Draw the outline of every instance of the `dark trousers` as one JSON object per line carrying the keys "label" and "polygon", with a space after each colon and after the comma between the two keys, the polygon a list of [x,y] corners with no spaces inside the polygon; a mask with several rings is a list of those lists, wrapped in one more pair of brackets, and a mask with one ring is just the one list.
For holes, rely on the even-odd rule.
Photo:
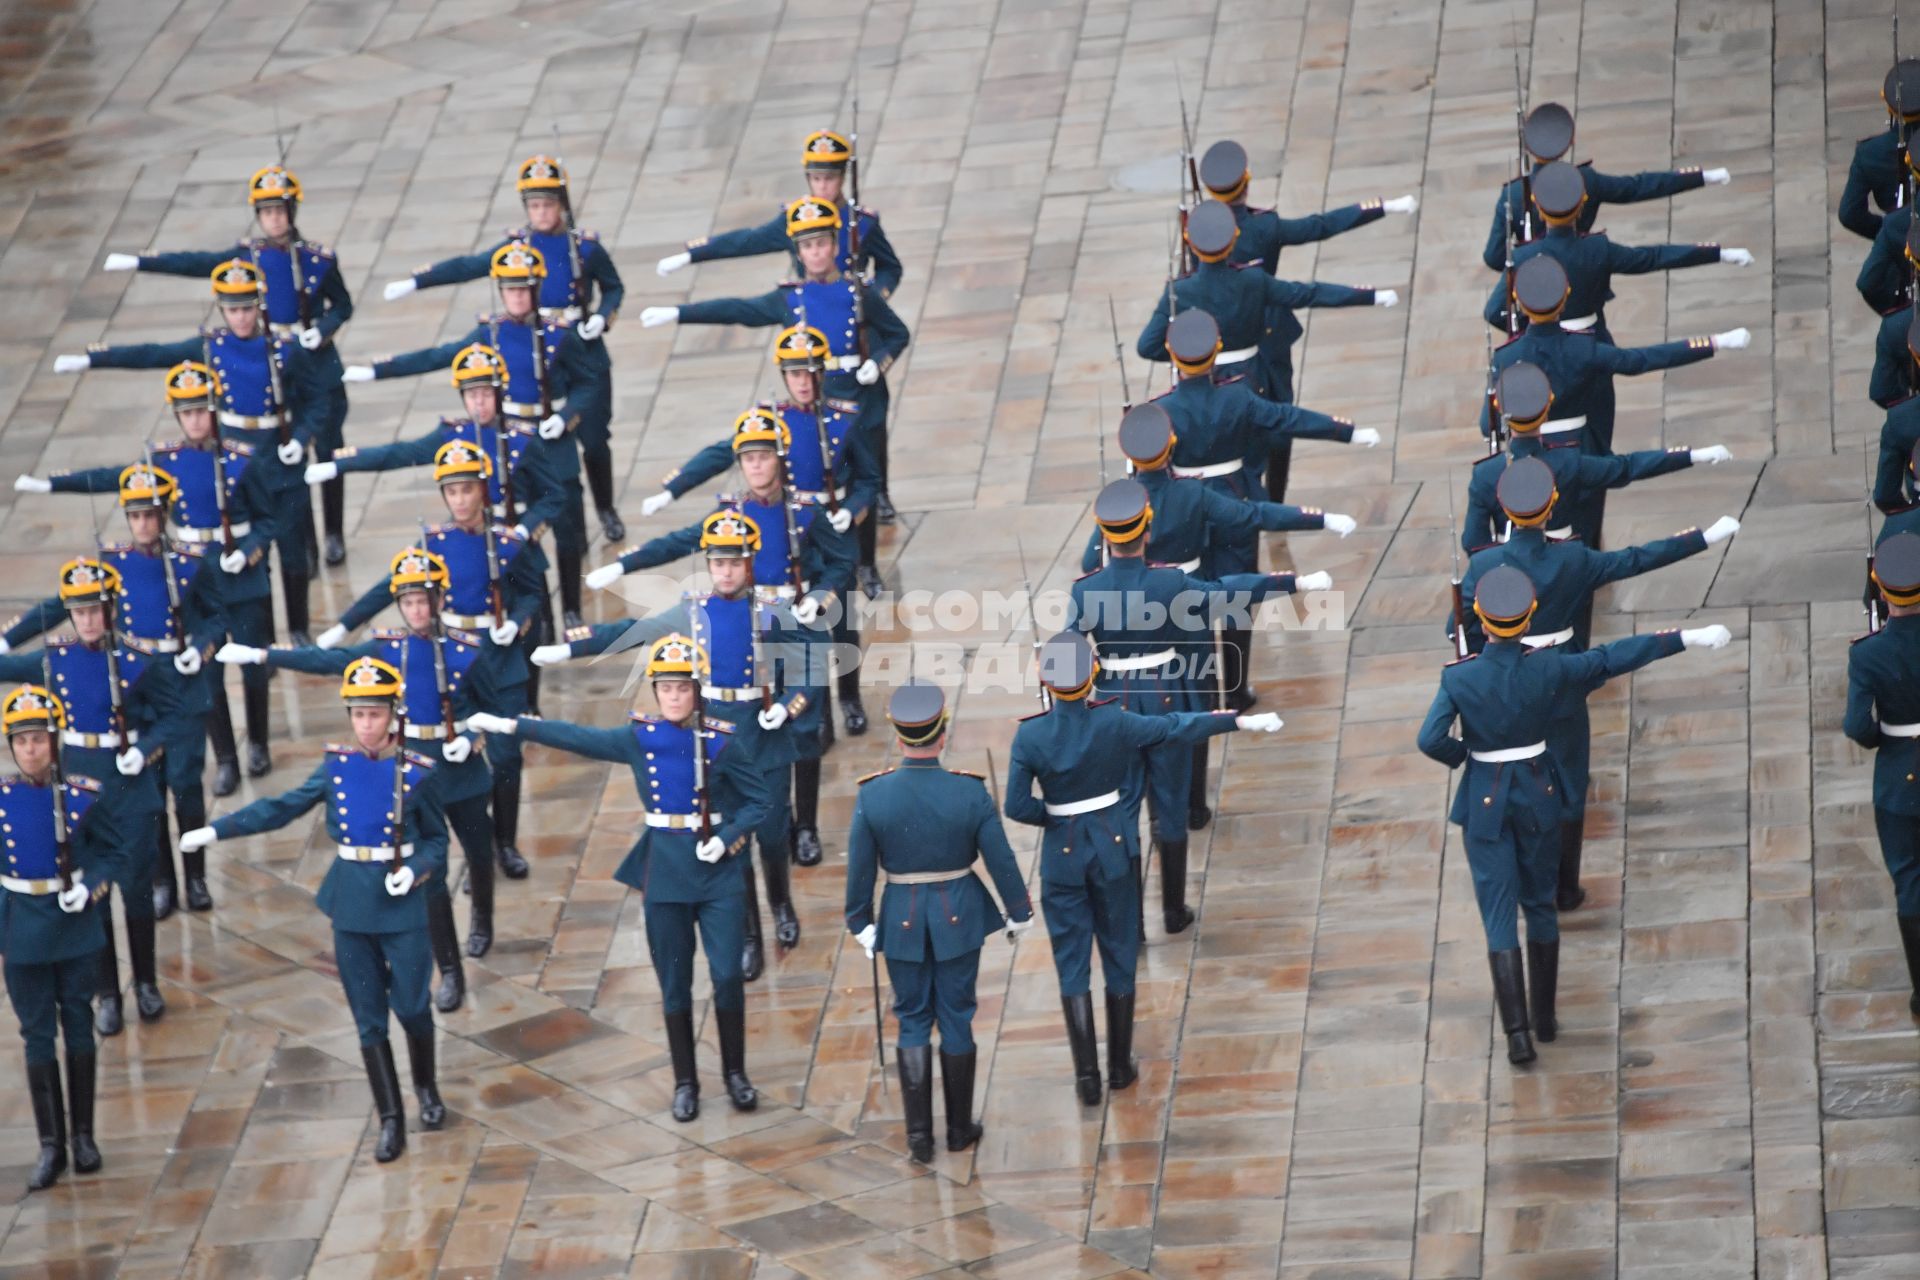
{"label": "dark trousers", "polygon": [[1519,947],[1518,915],[1525,914],[1529,942],[1552,942],[1559,938],[1555,893],[1558,879],[1561,834],[1559,821],[1542,820],[1530,812],[1509,805],[1507,820],[1495,837],[1483,838],[1465,835],[1467,857],[1490,952]]}
{"label": "dark trousers", "polygon": [[1097,944],[1101,956],[1104,987],[1109,994],[1122,995],[1133,993],[1140,940],[1139,885],[1132,874],[1111,880],[1068,884],[1044,883],[1040,900],[1051,944],[1061,995],[1068,998],[1090,992],[1092,951]]}
{"label": "dark trousers", "polygon": [[933,1026],[939,1025],[942,1052],[953,1056],[975,1051],[971,1027],[976,1009],[976,986],[980,953],[977,949],[947,960],[936,960],[927,955],[913,961],[886,954],[888,976],[893,992],[893,1010],[900,1026],[898,1044],[908,1048],[930,1045]]}
{"label": "dark trousers", "polygon": [[5,982],[25,1046],[25,1060],[29,1066],[56,1060],[57,1033],[63,1030],[69,1056],[94,1053],[91,999],[94,993],[97,953],[89,953],[67,959],[45,963],[17,961],[9,955],[4,964]]}
{"label": "dark trousers", "polygon": [[1895,888],[1898,915],[1903,916],[1920,916],[1920,816],[1900,814],[1875,806],[1874,811],[1875,825],[1880,841],[1882,856]]}
{"label": "dark trousers", "polygon": [[[221,664],[208,662],[202,672],[208,682],[213,705],[208,717],[208,737],[217,759],[230,760],[237,757],[236,742],[225,678],[225,669]],[[265,597],[227,603],[228,636],[235,642],[254,647],[267,647],[273,643],[271,600]],[[268,689],[269,669],[265,666],[251,664],[240,667],[248,739],[264,745],[268,739],[269,712]]]}
{"label": "dark trousers", "polygon": [[336,967],[363,1046],[389,1040],[389,1011],[410,1036],[431,1036],[433,1029],[429,1000],[433,968],[426,928],[395,933],[373,934],[335,928],[333,934]]}
{"label": "dark trousers", "polygon": [[718,1009],[744,1008],[744,981],[740,962],[744,939],[744,894],[696,903],[644,901],[644,913],[649,951],[663,998],[663,1012],[669,1016],[692,1010],[692,972],[696,940],[704,947],[713,991],[713,1004]]}

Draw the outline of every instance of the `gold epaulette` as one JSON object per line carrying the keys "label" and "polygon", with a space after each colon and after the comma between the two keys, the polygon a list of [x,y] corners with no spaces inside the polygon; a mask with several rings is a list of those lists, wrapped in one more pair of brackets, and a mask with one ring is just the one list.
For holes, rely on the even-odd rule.
{"label": "gold epaulette", "polygon": [[894,767],[890,767],[868,774],[857,779],[857,785],[863,785],[872,780],[886,775],[895,771]]}

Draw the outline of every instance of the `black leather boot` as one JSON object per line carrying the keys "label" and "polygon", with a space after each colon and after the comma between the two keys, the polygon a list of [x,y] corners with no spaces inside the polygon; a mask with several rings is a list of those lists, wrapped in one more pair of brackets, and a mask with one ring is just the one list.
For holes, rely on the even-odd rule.
{"label": "black leather boot", "polygon": [[1526,988],[1520,949],[1516,947],[1488,953],[1500,1023],[1507,1039],[1507,1050],[1510,1063],[1522,1065],[1535,1061],[1536,1053],[1530,1033]]}
{"label": "black leather boot", "polygon": [[[817,866],[823,858],[823,849],[817,830],[818,798],[821,774],[821,764],[818,758],[794,761],[792,859],[801,866]],[[831,717],[829,713],[822,718],[825,723],[830,723]]]}
{"label": "black leather boot", "polygon": [[1213,814],[1208,802],[1207,786],[1210,750],[1208,741],[1204,740],[1191,748],[1192,758],[1187,827],[1189,831],[1204,829],[1211,821]]}
{"label": "black leather boot", "polygon": [[74,1171],[84,1174],[96,1172],[102,1167],[103,1161],[94,1139],[94,1107],[96,1090],[97,1058],[93,1053],[78,1055],[70,1053],[66,1063],[67,1096]]}
{"label": "black leather boot", "polygon": [[37,1191],[51,1187],[67,1167],[66,1120],[60,1082],[60,1067],[57,1061],[30,1063],[27,1068],[30,1098],[40,1145],[39,1154],[28,1181],[28,1191]]}
{"label": "black leather boot", "polygon": [[947,1125],[947,1149],[951,1152],[960,1152],[974,1145],[983,1134],[983,1126],[973,1119],[972,1105],[977,1051],[970,1051],[964,1054],[949,1054],[943,1051],[939,1055]]}
{"label": "black leather boot", "polygon": [[1108,1024],[1108,1088],[1117,1091],[1130,1087],[1138,1078],[1138,1069],[1132,1051],[1136,997],[1134,993],[1117,994],[1110,991],[1104,994]]}
{"label": "black leather boot", "polygon": [[861,736],[867,732],[868,720],[861,697],[858,669],[841,672],[837,677],[838,691],[845,731],[850,736]]}
{"label": "black leather boot", "polygon": [[444,1014],[458,1010],[463,1002],[465,989],[463,968],[450,895],[434,895],[427,898],[427,914],[430,946],[440,978],[433,995],[435,1008]]}
{"label": "black leather boot", "polygon": [[110,895],[99,907],[104,934],[104,944],[98,956],[95,1016],[95,1033],[102,1037],[112,1037],[120,1034],[124,1026],[123,1004],[117,964],[117,945],[113,919],[113,901]]}
{"label": "black leather boot", "polygon": [[604,537],[608,543],[616,544],[624,541],[626,537],[626,527],[617,510],[610,508],[599,511],[599,517]]}
{"label": "black leather boot", "polygon": [[1898,916],[1898,922],[1911,982],[1914,989],[1909,1001],[1910,1013],[1920,1018],[1920,916]]}
{"label": "black leather boot", "polygon": [[425,1035],[418,1035],[411,1031],[406,1033],[412,1082],[419,1106],[421,1128],[426,1131],[440,1130],[445,1123],[446,1109],[437,1087],[437,1081],[434,1034],[430,1029]]}
{"label": "black leather boot", "polygon": [[789,872],[789,857],[787,849],[769,849],[762,846],[760,853],[768,900],[774,923],[776,943],[783,952],[796,947],[801,935],[801,927],[792,903]]}
{"label": "black leather boot", "polygon": [[156,827],[157,853],[151,885],[154,920],[165,920],[176,908],[177,886],[173,856],[174,847],[167,813],[163,805],[155,820]]}
{"label": "black leather boot", "polygon": [[1584,821],[1564,821],[1560,826],[1560,856],[1556,892],[1556,906],[1559,911],[1566,912],[1576,909],[1584,902],[1586,895],[1580,884],[1580,878],[1584,839]]}
{"label": "black leather boot", "polygon": [[1181,933],[1193,923],[1195,916],[1184,900],[1188,862],[1189,844],[1186,839],[1175,841],[1159,841],[1161,891],[1165,931],[1170,935]]}
{"label": "black leather boot", "polygon": [[792,842],[792,859],[797,865],[809,867],[819,865],[823,858],[823,846],[817,831],[813,826],[795,827]]}
{"label": "black leather boot", "polygon": [[493,942],[493,916],[495,900],[495,886],[494,865],[489,858],[483,857],[477,860],[469,858],[467,862],[470,891],[470,918],[464,953],[470,957],[478,958],[487,955]]}
{"label": "black leather boot", "polygon": [[741,960],[743,982],[755,981],[764,972],[764,948],[758,896],[758,884],[752,857],[740,858],[745,887],[744,927]]}
{"label": "black leather boot", "polygon": [[[281,568],[281,582],[286,613],[289,643],[297,647],[311,647],[309,597],[310,575],[306,573],[295,573],[286,569],[283,553]],[[318,551],[309,516],[304,522],[310,550]]]}
{"label": "black leather boot", "polygon": [[380,1133],[375,1150],[376,1162],[390,1163],[404,1152],[406,1144],[404,1117],[399,1083],[390,1041],[384,1038],[372,1044],[362,1046],[363,1060],[380,1124]]}
{"label": "black leather boot", "polygon": [[1527,986],[1534,1037],[1541,1043],[1552,1043],[1557,1037],[1556,1000],[1560,942],[1556,939],[1550,942],[1527,941]]}
{"label": "black leather boot", "polygon": [[1062,1002],[1078,1094],[1083,1106],[1098,1106],[1102,1097],[1102,1084],[1090,993],[1063,997]]}
{"label": "black leather boot", "polygon": [[189,911],[204,912],[212,909],[214,903],[208,888],[206,873],[206,850],[202,848],[183,852],[181,856],[184,877],[185,901]]}
{"label": "black leather boot", "polygon": [[126,923],[134,982],[133,989],[138,1016],[144,1022],[152,1022],[163,1016],[166,1009],[165,1001],[157,985],[155,921],[151,918],[136,918],[129,913]]}
{"label": "black leather boot", "polygon": [[231,756],[216,757],[216,770],[213,793],[218,798],[228,797],[238,790],[240,775],[237,757]]}
{"label": "black leather boot", "polygon": [[492,810],[495,838],[495,855],[501,874],[512,880],[525,879],[529,873],[528,863],[517,848],[517,837],[521,800],[519,779],[508,779],[506,785],[495,784],[492,797]]}
{"label": "black leather boot", "polygon": [[697,1072],[694,1031],[691,1011],[665,1014],[665,1025],[675,1081],[675,1090],[672,1103],[672,1116],[678,1122],[685,1123],[697,1118],[699,1111],[699,1086]]}
{"label": "black leather boot", "polygon": [[262,668],[243,668],[243,703],[247,733],[246,754],[246,769],[248,777],[259,778],[272,770],[272,762],[267,745],[270,722],[269,690],[266,681],[257,674]]}
{"label": "black leather boot", "polygon": [[898,1074],[902,1089],[906,1137],[909,1154],[913,1161],[924,1164],[930,1162],[934,1153],[931,1067],[933,1062],[931,1045],[909,1047],[896,1045],[896,1058]]}
{"label": "black leather boot", "polygon": [[741,1111],[752,1111],[758,1107],[758,1094],[747,1075],[744,1066],[745,1044],[744,1008],[725,1009],[716,1007],[714,1013],[721,1053],[723,1081],[733,1107]]}

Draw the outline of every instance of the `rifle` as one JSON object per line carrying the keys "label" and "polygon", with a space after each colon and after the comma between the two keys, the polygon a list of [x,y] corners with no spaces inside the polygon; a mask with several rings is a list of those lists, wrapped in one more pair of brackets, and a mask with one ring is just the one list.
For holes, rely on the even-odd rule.
{"label": "rifle", "polygon": [[[224,444],[216,405],[212,411],[213,458],[212,462],[214,499],[221,529],[223,554],[236,550],[228,506]],[[211,373],[213,366],[210,353],[210,343],[203,330],[203,360]]]}
{"label": "rifle", "polygon": [[804,589],[800,560],[800,535],[795,514],[795,500],[786,450],[782,449],[778,453],[781,465],[781,475],[779,499],[783,510],[787,542],[787,574],[797,605]]}
{"label": "rifle", "polygon": [[1506,231],[1504,235],[1505,249],[1505,261],[1503,269],[1503,280],[1506,297],[1505,313],[1506,326],[1509,337],[1517,335],[1520,327],[1519,323],[1511,201],[1503,201],[1503,212],[1506,224]]}
{"label": "rifle", "polygon": [[[1522,229],[1525,239],[1532,240],[1531,207],[1531,166],[1524,136],[1525,116],[1525,93],[1520,67],[1519,45],[1517,31],[1511,45],[1516,94],[1516,120],[1520,192],[1522,199]],[[1511,245],[1511,222],[1509,221],[1508,241]],[[1507,208],[1511,217],[1511,206],[1509,200]]]}
{"label": "rifle", "polygon": [[864,276],[865,266],[861,254],[858,213],[859,201],[859,130],[858,126],[859,106],[858,59],[856,54],[853,69],[852,117],[849,144],[849,159],[845,200],[849,213],[848,239],[850,271],[857,276]]}
{"label": "rifle", "polygon": [[[815,396],[811,408],[816,421],[816,431],[822,463],[822,474],[827,510],[831,513],[838,512],[840,505],[838,494],[837,470],[831,438],[824,420],[826,409],[824,394],[824,377],[814,382]],[[798,325],[803,342],[810,351],[810,339],[806,316],[804,288],[796,292]],[[831,358],[830,347],[827,358]]]}
{"label": "rifle", "polygon": [[[159,542],[162,572],[169,605],[169,617],[172,629],[177,633],[184,650],[189,639],[183,623],[179,585],[173,574],[170,540],[167,534],[165,513],[162,511]],[[155,473],[150,441],[143,443],[143,454],[149,473]]]}
{"label": "rifle", "polygon": [[[1870,491],[1866,501],[1866,578],[1863,605],[1868,621],[1868,634],[1876,634],[1883,626],[1885,601],[1874,578],[1875,554],[1875,545],[1873,533],[1873,503]],[[1871,481],[1871,444],[1863,448],[1863,458]]]}
{"label": "rifle", "polygon": [[[110,708],[121,751],[130,746],[117,649],[116,598],[108,575],[113,572],[108,565],[95,523],[96,558],[102,573],[102,592],[101,599],[105,629],[105,650]],[[90,514],[94,504],[93,492],[88,490]],[[163,559],[163,571],[167,568]]]}
{"label": "rifle", "polygon": [[490,604],[495,626],[501,625],[505,620],[502,560],[499,551],[497,534],[489,513],[483,514],[483,529],[482,534],[485,546]]}
{"label": "rifle", "polygon": [[[570,305],[578,309],[583,320],[587,312],[587,296],[586,283],[582,276],[577,227],[569,183],[563,185],[561,203],[564,217],[570,272],[569,292]],[[551,122],[556,165],[564,175],[565,169],[559,146],[559,128],[557,119]]]}
{"label": "rifle", "polygon": [[285,445],[291,438],[291,411],[284,394],[283,382],[277,352],[277,341],[272,329],[268,311],[268,289],[266,276],[260,265],[258,241],[250,238],[248,242],[251,261],[258,279],[260,291],[258,311],[258,325],[265,348],[265,355],[275,414],[278,419],[277,442]]}
{"label": "rifle", "polygon": [[541,424],[554,414],[547,371],[544,333],[545,323],[536,305],[529,317],[532,339],[532,362],[538,395]]}
{"label": "rifle", "polygon": [[406,696],[411,643],[403,641],[400,652],[401,690],[394,703],[394,721],[396,726],[392,814],[393,846],[397,871],[401,862],[400,851],[405,842],[404,808],[406,753]]}
{"label": "rifle", "polygon": [[[435,591],[429,594],[430,601],[428,635],[433,648],[436,686],[440,702],[443,726],[447,740],[451,741],[455,735],[455,719],[443,644],[446,632]],[[427,553],[428,527],[422,518],[419,522],[421,536],[420,545],[423,555]]]}
{"label": "rifle", "polygon": [[[1016,547],[1019,555],[1026,592],[1033,652],[1037,662],[1043,646],[1037,627],[1037,616],[1031,582],[1024,555],[1024,548],[1020,539],[1016,536]],[[1044,683],[1040,684],[1037,695],[1043,709],[1051,710],[1052,698]]]}
{"label": "rifle", "polygon": [[712,836],[707,765],[704,749],[707,733],[704,727],[704,707],[699,688],[699,669],[700,655],[705,652],[699,641],[699,609],[689,609],[689,626],[695,654],[693,660],[695,688],[694,710],[692,723],[693,769],[695,798],[697,806],[699,839],[703,842]]}
{"label": "rifle", "polygon": [[[296,318],[299,330],[309,327],[312,301],[305,288],[304,273],[299,254],[300,237],[295,222],[295,202],[290,200],[286,202],[288,214],[288,251],[292,280],[296,296]],[[288,149],[279,127],[278,103],[274,107],[275,132],[279,166],[285,171]]]}
{"label": "rifle", "polygon": [[[1123,391],[1123,412],[1130,409],[1133,405],[1126,372],[1122,346],[1117,324],[1117,316],[1110,291],[1108,296],[1110,323],[1116,359]],[[1104,464],[1102,474],[1104,484]]]}
{"label": "rifle", "polygon": [[1447,482],[1449,505],[1449,526],[1448,535],[1452,550],[1453,568],[1451,583],[1451,600],[1454,646],[1457,660],[1468,656],[1469,649],[1466,628],[1459,553],[1459,543],[1455,531],[1458,527],[1454,496],[1449,475]]}
{"label": "rifle", "polygon": [[1911,204],[1911,172],[1906,163],[1906,149],[1911,137],[1903,108],[1903,88],[1900,70],[1900,49],[1898,0],[1891,0],[1892,36],[1894,67],[1896,159],[1902,168],[1901,180],[1895,194],[1895,209]]}
{"label": "rifle", "polygon": [[1497,454],[1505,447],[1507,436],[1504,419],[1497,402],[1497,373],[1490,330],[1486,335],[1487,368],[1485,398],[1489,424],[1487,442],[1489,455]]}
{"label": "rifle", "polygon": [[1180,176],[1182,195],[1180,207],[1180,224],[1184,233],[1188,211],[1196,207],[1201,197],[1201,188],[1194,153],[1188,111],[1184,96],[1183,82],[1176,62],[1174,70],[1181,113],[1181,145],[1180,160],[1183,171]]}
{"label": "rifle", "polygon": [[[50,789],[53,806],[53,829],[56,847],[56,873],[64,892],[73,886],[73,863],[70,834],[62,801],[63,769],[61,733],[63,729],[64,710],[57,714],[50,713],[50,735],[51,763]],[[51,703],[55,700],[49,650],[42,646],[43,686]]]}
{"label": "rifle", "polygon": [[[502,523],[511,525],[517,521],[518,513],[513,493],[511,475],[511,454],[507,439],[508,431],[504,415],[495,424],[494,477],[501,491]],[[480,434],[483,428],[476,422],[476,444],[484,446]]]}

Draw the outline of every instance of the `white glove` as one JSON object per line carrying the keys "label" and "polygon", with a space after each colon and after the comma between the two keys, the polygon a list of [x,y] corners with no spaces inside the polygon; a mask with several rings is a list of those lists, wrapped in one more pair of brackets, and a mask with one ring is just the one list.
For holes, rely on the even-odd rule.
{"label": "white glove", "polygon": [[1370,448],[1378,446],[1382,441],[1382,436],[1378,429],[1370,428],[1354,428],[1350,443]]}
{"label": "white glove", "polygon": [[597,590],[603,590],[621,578],[626,572],[623,566],[617,562],[598,567],[587,574],[584,581],[587,587]]}
{"label": "white glove", "polygon": [[1734,350],[1745,349],[1750,346],[1752,336],[1750,330],[1744,327],[1713,335],[1711,339],[1716,350]]}
{"label": "white glove", "polygon": [[410,867],[402,865],[385,877],[384,882],[386,890],[390,896],[398,897],[405,896],[414,884],[414,873]]}
{"label": "white glove", "polygon": [[641,324],[643,328],[651,328],[675,322],[679,314],[679,308],[672,306],[645,307],[641,314]]}
{"label": "white glove", "polygon": [[1357,522],[1353,517],[1338,513],[1325,513],[1323,517],[1324,527],[1328,530],[1334,531],[1344,538],[1357,529]]}
{"label": "white glove", "polygon": [[344,626],[337,624],[328,628],[319,635],[315,641],[316,647],[324,650],[334,648],[341,644],[346,639],[348,632]]}
{"label": "white glove", "polygon": [[553,413],[539,423],[537,430],[539,435],[543,440],[552,441],[561,439],[565,435],[566,421],[564,416],[558,413]]}
{"label": "white glove", "polygon": [[1411,214],[1418,208],[1417,198],[1413,194],[1384,200],[1382,204],[1383,212],[1389,214]]}
{"label": "white glove", "polygon": [[290,439],[276,446],[276,454],[280,462],[288,466],[298,465],[304,456],[305,452],[304,446],[297,440]]}
{"label": "white glove", "polygon": [[187,676],[198,674],[202,670],[203,660],[200,651],[196,649],[185,649],[173,656],[173,665],[178,673]]}
{"label": "white glove", "polygon": [[1704,538],[1708,545],[1713,545],[1729,538],[1741,528],[1739,519],[1729,516],[1722,516],[1704,532]]}
{"label": "white glove", "polygon": [[712,863],[717,862],[725,854],[725,845],[719,836],[714,835],[698,842],[696,846],[696,856],[701,862]]}
{"label": "white glove", "polygon": [[418,287],[416,281],[411,277],[389,282],[384,286],[383,293],[384,300],[390,302],[398,300],[415,292]]}
{"label": "white glove", "polygon": [[446,762],[457,764],[463,763],[471,757],[473,743],[469,738],[457,736],[444,741],[441,753]]}
{"label": "white glove", "polygon": [[204,826],[184,832],[180,837],[179,846],[183,852],[192,852],[202,849],[216,842],[219,838],[215,829],[210,826]]}
{"label": "white glove", "polygon": [[337,462],[329,460],[311,463],[306,468],[303,475],[303,480],[308,486],[332,480],[339,475],[339,467]]}
{"label": "white glove", "polygon": [[106,255],[103,265],[103,271],[128,271],[137,270],[139,265],[139,255],[111,252]]}
{"label": "white glove", "polygon": [[600,340],[606,329],[606,320],[604,316],[596,313],[587,317],[576,326],[576,332],[581,339],[588,341]]}
{"label": "white glove", "polygon": [[249,646],[235,642],[227,642],[222,645],[215,655],[216,661],[230,665],[264,665],[267,655],[265,648]]}
{"label": "white glove", "polygon": [[228,574],[238,574],[246,568],[247,554],[237,548],[223,553],[219,556],[219,564],[221,569]]}
{"label": "white glove", "polygon": [[657,275],[664,278],[676,271],[690,265],[692,260],[689,252],[684,251],[665,256],[658,261],[656,268]]}
{"label": "white glove", "polygon": [[1237,729],[1244,731],[1270,733],[1278,732],[1282,727],[1284,722],[1277,713],[1270,712],[1236,715],[1235,722]]}
{"label": "white glove", "polygon": [[60,909],[67,914],[76,914],[85,909],[90,895],[85,883],[75,883],[68,888],[59,892],[57,900]]}
{"label": "white glove", "polygon": [[869,358],[862,363],[855,372],[856,381],[861,385],[868,386],[875,384],[879,380],[880,371],[876,362]]}
{"label": "white glove", "polygon": [[1312,573],[1296,575],[1295,592],[1301,592],[1329,590],[1334,583],[1329,572],[1322,571]]}
{"label": "white glove", "polygon": [[532,660],[535,665],[543,667],[559,665],[569,660],[571,656],[571,645],[566,643],[538,645],[532,652]]}
{"label": "white glove", "polygon": [[488,629],[490,637],[493,643],[499,646],[511,645],[519,634],[520,626],[515,619],[507,619]]}
{"label": "white glove", "polygon": [[0,655],[3,655],[11,651],[10,643],[6,641],[4,637],[0,637]]}
{"label": "white glove", "polygon": [[1015,943],[1020,935],[1032,929],[1036,922],[1033,916],[1025,920],[1019,921],[1008,919],[1006,923],[1006,936],[1009,944]]}
{"label": "white glove", "polygon": [[792,615],[796,622],[802,625],[810,625],[819,617],[822,606],[819,597],[810,595],[794,603]]}
{"label": "white glove", "polygon": [[56,356],[54,362],[54,372],[63,374],[80,372],[90,368],[90,357],[84,354],[78,355],[62,354]]}
{"label": "white glove", "polygon": [[16,492],[24,492],[42,494],[52,492],[52,487],[50,481],[31,475],[24,474],[16,478],[13,486]]}
{"label": "white glove", "polygon": [[1682,630],[1680,634],[1684,646],[1688,648],[1705,648],[1718,649],[1726,646],[1731,641],[1731,634],[1728,628],[1722,625],[1712,625],[1705,628]]}
{"label": "white glove", "polygon": [[853,521],[852,513],[844,508],[838,508],[825,513],[828,522],[835,532],[844,533],[848,531]]}
{"label": "white glove", "polygon": [[310,351],[318,350],[325,341],[325,335],[315,326],[310,326],[299,330],[298,344],[305,350]]}
{"label": "white glove", "polygon": [[1748,250],[1743,248],[1721,248],[1720,253],[1720,261],[1724,264],[1743,266],[1751,265],[1754,260],[1752,253]]}
{"label": "white glove", "polygon": [[785,703],[776,702],[760,711],[757,718],[760,727],[769,732],[777,730],[789,720],[789,712]]}
{"label": "white glove", "polygon": [[1714,185],[1728,185],[1731,180],[1731,173],[1726,167],[1703,169],[1702,176],[1705,184]]}
{"label": "white glove", "polygon": [[668,491],[664,490],[647,498],[642,503],[640,509],[643,517],[650,517],[671,504],[675,499],[675,495]]}
{"label": "white glove", "polygon": [[371,366],[359,365],[347,365],[340,380],[345,383],[352,383],[369,382],[375,379],[375,371]]}
{"label": "white glove", "polygon": [[875,924],[869,922],[861,931],[854,935],[854,939],[864,952],[867,958],[872,959],[875,954],[875,944],[877,940],[877,928]]}
{"label": "white glove", "polygon": [[1690,462],[1696,465],[1713,465],[1730,460],[1732,456],[1728,448],[1721,445],[1715,445],[1689,450]]}
{"label": "white glove", "polygon": [[1397,305],[1399,300],[1398,291],[1391,289],[1375,290],[1373,304],[1380,307],[1392,307]]}
{"label": "white glove", "polygon": [[140,775],[145,763],[145,755],[138,746],[130,746],[115,756],[115,765],[118,772],[125,777],[134,777]]}
{"label": "white glove", "polygon": [[517,733],[518,722],[516,717],[505,717],[483,712],[472,712],[468,718],[469,727],[484,733],[510,735]]}

